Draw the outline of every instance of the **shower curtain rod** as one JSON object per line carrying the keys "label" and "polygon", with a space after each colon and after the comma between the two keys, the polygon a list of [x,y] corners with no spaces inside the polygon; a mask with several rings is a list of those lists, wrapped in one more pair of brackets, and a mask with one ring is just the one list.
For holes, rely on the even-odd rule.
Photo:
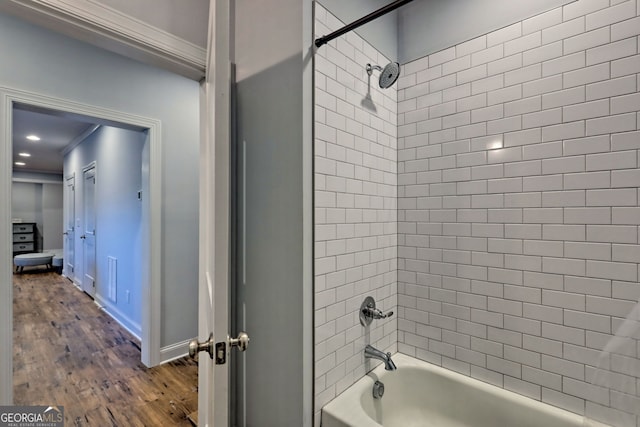
{"label": "shower curtain rod", "polygon": [[325,36],[316,39],[314,43],[316,47],[320,47],[330,41],[367,23],[396,9],[414,0],[397,0],[341,28]]}

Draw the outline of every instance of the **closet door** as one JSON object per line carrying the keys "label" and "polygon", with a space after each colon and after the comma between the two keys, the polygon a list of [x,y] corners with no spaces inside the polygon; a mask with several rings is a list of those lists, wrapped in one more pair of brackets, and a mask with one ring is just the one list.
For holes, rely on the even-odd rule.
{"label": "closet door", "polygon": [[63,272],[67,278],[73,281],[75,277],[74,269],[75,249],[75,177],[76,176],[72,175],[67,178],[64,193],[64,265]]}
{"label": "closet door", "polygon": [[82,234],[80,237],[83,243],[84,262],[82,287],[85,292],[91,296],[95,296],[96,286],[95,280],[96,276],[96,213],[95,206],[96,200],[95,196],[96,180],[96,176],[95,163],[84,169],[83,174],[83,225]]}

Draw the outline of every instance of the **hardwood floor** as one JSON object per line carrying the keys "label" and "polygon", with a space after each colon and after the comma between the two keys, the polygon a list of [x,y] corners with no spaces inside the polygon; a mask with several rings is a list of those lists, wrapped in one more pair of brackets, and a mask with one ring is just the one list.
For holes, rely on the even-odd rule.
{"label": "hardwood floor", "polygon": [[155,368],[146,368],[140,361],[140,346],[138,340],[94,304],[93,300],[65,278],[55,273],[26,269],[24,274],[14,274],[14,403],[18,405],[64,405],[65,426],[190,426],[196,423],[189,418],[197,418],[197,364],[186,357]]}

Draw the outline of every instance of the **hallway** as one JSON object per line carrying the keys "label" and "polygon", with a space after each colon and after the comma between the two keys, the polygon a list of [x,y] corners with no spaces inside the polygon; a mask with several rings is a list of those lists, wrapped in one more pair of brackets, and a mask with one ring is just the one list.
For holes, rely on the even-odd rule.
{"label": "hallway", "polygon": [[51,272],[45,273],[35,270],[28,270],[23,274],[13,274],[14,292],[14,404],[19,405],[64,405],[65,426],[191,426],[190,417],[197,418],[197,364],[186,357],[149,370],[140,361],[140,346],[137,340],[109,316],[98,308],[91,299],[63,277]]}

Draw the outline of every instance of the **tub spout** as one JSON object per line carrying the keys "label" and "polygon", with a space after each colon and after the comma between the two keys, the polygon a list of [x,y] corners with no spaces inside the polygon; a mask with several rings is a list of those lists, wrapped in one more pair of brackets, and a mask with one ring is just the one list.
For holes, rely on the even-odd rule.
{"label": "tub spout", "polygon": [[384,362],[385,370],[392,371],[397,369],[396,365],[391,358],[391,353],[385,353],[375,348],[368,344],[365,348],[365,358],[369,358],[378,359]]}

